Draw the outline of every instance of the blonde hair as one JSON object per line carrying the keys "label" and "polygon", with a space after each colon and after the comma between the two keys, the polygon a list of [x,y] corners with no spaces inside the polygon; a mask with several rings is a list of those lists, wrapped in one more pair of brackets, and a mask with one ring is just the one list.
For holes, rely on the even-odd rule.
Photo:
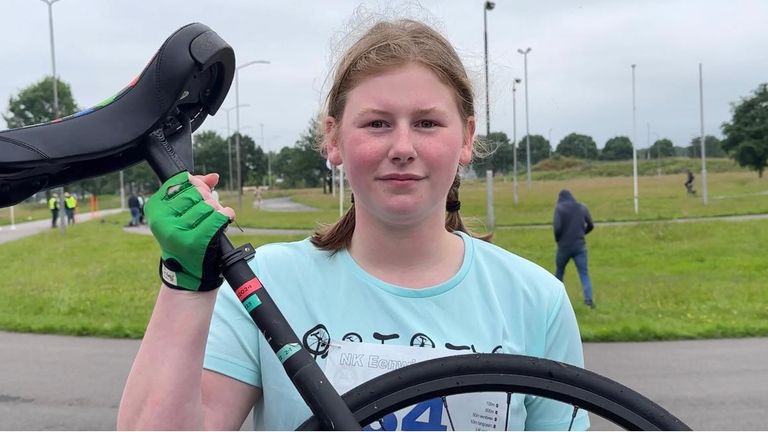
{"label": "blonde hair", "polygon": [[[348,94],[363,80],[373,75],[410,63],[417,63],[427,67],[444,83],[454,90],[459,114],[465,124],[475,114],[472,84],[458,55],[450,43],[436,30],[418,21],[407,19],[382,21],[372,27],[346,51],[336,64],[332,85],[326,99],[324,117],[334,117],[338,126],[343,116]],[[354,203],[339,221],[315,232],[311,239],[312,243],[320,249],[334,251],[349,248],[355,226],[355,208]],[[447,211],[445,228],[450,232],[457,231],[468,233],[459,215],[458,204],[458,190],[461,183],[458,170],[446,198]],[[323,136],[321,154],[326,155],[327,140],[335,139],[338,132],[337,128],[329,132],[335,136]],[[477,237],[490,241],[490,235]]]}

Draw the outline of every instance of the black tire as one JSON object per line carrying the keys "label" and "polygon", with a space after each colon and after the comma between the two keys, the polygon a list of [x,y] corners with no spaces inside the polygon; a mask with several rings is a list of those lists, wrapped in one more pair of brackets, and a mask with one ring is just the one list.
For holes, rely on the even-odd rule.
{"label": "black tire", "polygon": [[[417,403],[437,397],[484,391],[519,393],[540,396],[570,404],[598,415],[628,430],[691,430],[687,425],[660,406],[636,392],[610,379],[578,367],[545,359],[509,354],[473,354],[446,357],[413,364],[388,373],[360,385],[346,393],[343,398],[361,425],[367,425],[390,413]],[[314,416],[300,426],[298,430],[319,430],[323,426]]]}

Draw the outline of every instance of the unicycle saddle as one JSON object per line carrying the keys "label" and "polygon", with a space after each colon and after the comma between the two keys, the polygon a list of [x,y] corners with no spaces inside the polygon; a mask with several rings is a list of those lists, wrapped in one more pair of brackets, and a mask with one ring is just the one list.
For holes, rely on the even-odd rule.
{"label": "unicycle saddle", "polygon": [[[141,73],[123,90],[93,107],[47,123],[0,131],[0,207],[14,205],[38,192],[73,182],[121,170],[147,159],[147,134],[160,129],[167,138],[182,130],[188,134],[198,128],[208,116],[215,114],[223,102],[233,80],[235,68],[234,50],[208,26],[194,22],[179,29],[166,40]],[[193,167],[190,149],[175,149],[189,167]]]}

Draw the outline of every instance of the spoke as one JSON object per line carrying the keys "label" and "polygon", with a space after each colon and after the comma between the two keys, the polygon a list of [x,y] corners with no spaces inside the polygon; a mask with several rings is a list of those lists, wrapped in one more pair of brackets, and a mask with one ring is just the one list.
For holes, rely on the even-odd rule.
{"label": "spoke", "polygon": [[452,431],[455,431],[455,427],[454,427],[452,419],[450,410],[448,406],[446,396],[441,397],[443,405],[447,413],[449,421],[450,426]]}
{"label": "spoke", "polygon": [[569,426],[568,431],[571,431],[576,416],[579,409],[579,407],[574,405],[574,407],[571,420]]}
{"label": "spoke", "polygon": [[504,430],[506,431],[508,430],[509,412],[510,412],[511,400],[512,393],[511,392],[507,392],[507,403],[505,417],[505,425]]}

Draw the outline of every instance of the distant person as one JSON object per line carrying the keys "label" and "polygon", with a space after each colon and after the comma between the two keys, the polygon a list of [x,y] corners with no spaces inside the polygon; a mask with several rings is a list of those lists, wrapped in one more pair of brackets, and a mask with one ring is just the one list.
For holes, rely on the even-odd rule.
{"label": "distant person", "polygon": [[57,222],[59,214],[59,201],[57,193],[53,193],[51,197],[49,198],[48,202],[48,206],[51,213],[52,220],[51,225],[52,229],[57,227]]}
{"label": "distant person", "polygon": [[592,286],[588,271],[588,257],[585,237],[594,227],[591,216],[586,206],[575,199],[571,192],[563,188],[559,193],[558,201],[555,209],[553,226],[555,239],[557,243],[556,266],[555,276],[562,282],[565,268],[569,260],[573,259],[578,271],[582,286],[584,300],[584,304],[591,308],[595,307],[592,295]]}
{"label": "distant person", "polygon": [[694,175],[691,170],[686,170],[687,174],[687,178],[685,183],[684,184],[689,195],[694,195],[697,193],[696,192],[693,188],[694,179],[695,179]]}
{"label": "distant person", "polygon": [[128,226],[133,227],[139,226],[140,223],[141,203],[138,196],[132,192],[128,200],[128,205],[131,215],[131,220]]}
{"label": "distant person", "polygon": [[261,209],[262,199],[262,191],[261,187],[257,187],[257,188],[254,193],[255,205],[256,209]]}
{"label": "distant person", "polygon": [[75,224],[75,216],[77,205],[77,200],[70,192],[65,192],[65,198],[64,202],[65,206],[65,212],[67,219],[68,224]]}
{"label": "distant person", "polygon": [[143,225],[146,224],[145,219],[144,208],[145,200],[144,198],[141,194],[137,195],[137,196],[139,203],[139,225]]}

